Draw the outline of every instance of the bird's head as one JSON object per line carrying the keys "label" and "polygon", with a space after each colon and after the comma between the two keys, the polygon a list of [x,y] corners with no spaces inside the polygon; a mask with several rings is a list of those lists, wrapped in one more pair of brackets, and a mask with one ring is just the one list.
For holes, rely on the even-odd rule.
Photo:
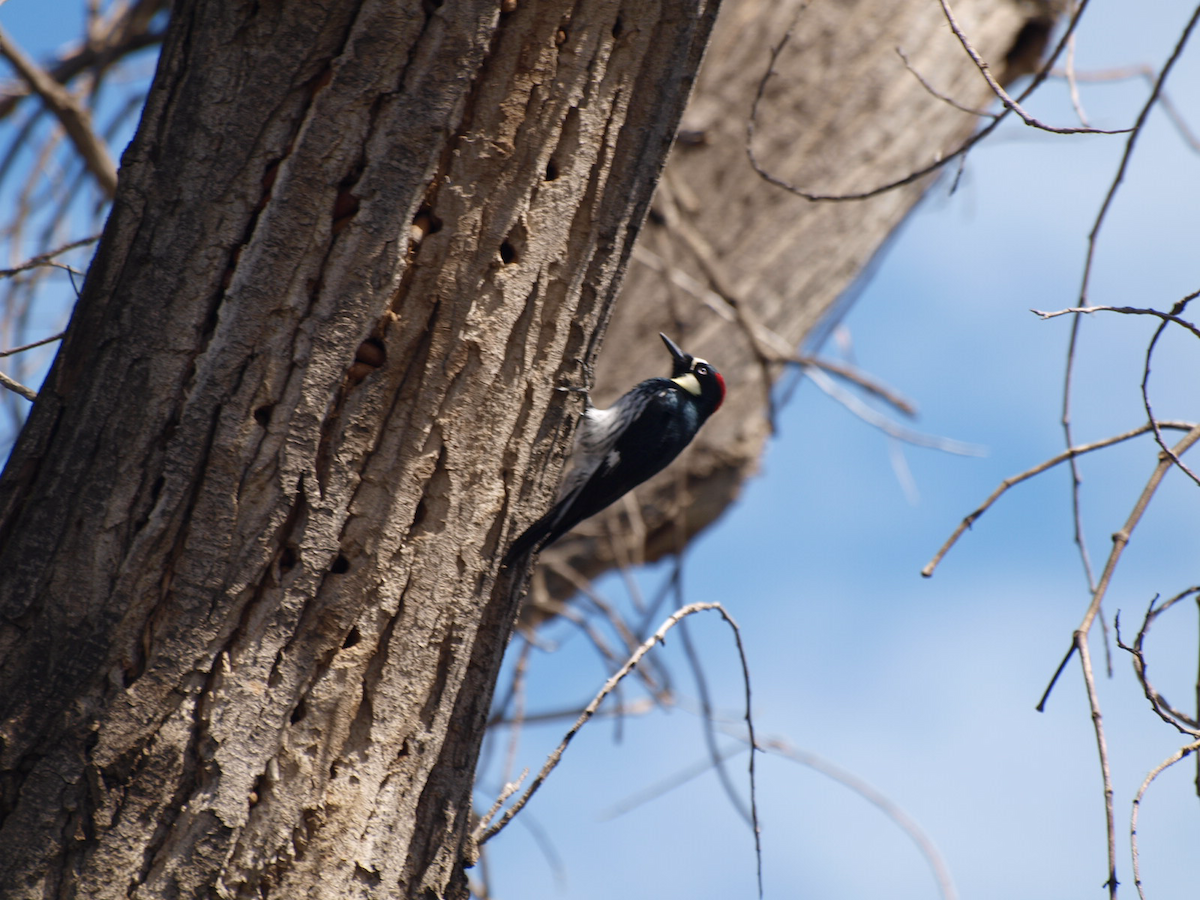
{"label": "bird's head", "polygon": [[669,338],[664,334],[660,333],[661,338],[671,354],[673,362],[672,380],[690,394],[698,398],[710,414],[720,407],[725,397],[726,389],[724,380],[720,373],[707,361],[685,353]]}

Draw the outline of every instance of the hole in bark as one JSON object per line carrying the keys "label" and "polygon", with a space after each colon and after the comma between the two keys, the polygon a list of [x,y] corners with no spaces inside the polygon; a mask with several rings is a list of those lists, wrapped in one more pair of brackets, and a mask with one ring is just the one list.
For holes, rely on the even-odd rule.
{"label": "hole in bark", "polygon": [[427,508],[425,499],[423,496],[418,504],[414,514],[412,522],[409,529],[410,534],[415,530],[420,527],[427,515]]}
{"label": "hole in bark", "polygon": [[427,233],[432,234],[436,234],[442,229],[443,225],[442,221],[432,213],[430,205],[423,205],[418,211],[414,219],[414,224],[423,223],[426,227]]}
{"label": "hole in bark", "polygon": [[426,236],[438,233],[443,225],[442,221],[434,215],[428,205],[424,205],[418,211],[411,224],[410,228],[411,244],[418,247]]}
{"label": "hole in bark", "polygon": [[344,574],[349,570],[350,566],[349,560],[343,554],[338,554],[331,565],[329,570],[333,574]]}
{"label": "hole in bark", "polygon": [[356,880],[369,888],[377,888],[382,882],[382,876],[378,873],[372,870],[367,869],[356,862],[354,874]]}
{"label": "hole in bark", "polygon": [[258,424],[265,428],[270,422],[273,410],[273,404],[269,404],[260,407],[254,411],[254,417]]}
{"label": "hole in bark", "polygon": [[623,22],[620,16],[618,16],[615,21],[612,27],[612,35],[614,39],[619,39],[623,31]]}
{"label": "hole in bark", "polygon": [[333,233],[337,234],[347,226],[359,209],[361,199],[347,189],[341,189],[335,199],[332,211],[333,224],[332,229]]}
{"label": "hole in bark", "polygon": [[545,176],[545,181],[555,181],[559,176],[559,171],[555,160],[552,157],[547,164]]}
{"label": "hole in bark", "polygon": [[1007,84],[1021,76],[1036,71],[1046,49],[1054,24],[1053,20],[1042,18],[1034,18],[1028,20],[1023,24],[1005,58],[1005,66],[1001,75],[1002,82]]}
{"label": "hole in bark", "polygon": [[279,566],[281,574],[289,571],[296,565],[298,558],[297,550],[294,544],[286,544],[281,552]]}
{"label": "hole in bark", "polygon": [[302,698],[290,715],[290,721],[293,725],[303,720],[307,714],[307,707],[305,699]]}
{"label": "hole in bark", "polygon": [[356,352],[355,360],[377,368],[383,365],[386,360],[386,351],[381,341],[373,337],[367,339],[361,344]]}
{"label": "hole in bark", "polygon": [[252,807],[256,805],[264,795],[266,788],[266,776],[264,772],[258,776],[249,795],[249,805]]}
{"label": "hole in bark", "polygon": [[361,639],[360,633],[356,626],[351,628],[343,643],[343,649],[348,649],[358,644]]}
{"label": "hole in bark", "polygon": [[527,244],[527,231],[523,222],[517,220],[510,230],[498,250],[501,264],[505,266],[520,262]]}

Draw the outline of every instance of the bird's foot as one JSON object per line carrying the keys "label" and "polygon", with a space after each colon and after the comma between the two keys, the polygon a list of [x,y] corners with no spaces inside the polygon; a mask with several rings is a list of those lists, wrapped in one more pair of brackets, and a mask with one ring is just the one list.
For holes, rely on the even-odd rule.
{"label": "bird's foot", "polygon": [[585,407],[591,407],[590,395],[587,387],[579,387],[567,385],[554,387],[556,391],[560,392],[576,394],[582,394],[585,402]]}

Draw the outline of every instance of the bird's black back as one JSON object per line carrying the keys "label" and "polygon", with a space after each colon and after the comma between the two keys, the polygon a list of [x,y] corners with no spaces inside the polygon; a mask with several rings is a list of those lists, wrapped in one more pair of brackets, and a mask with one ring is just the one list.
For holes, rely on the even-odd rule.
{"label": "bird's black back", "polygon": [[655,378],[640,383],[633,390],[644,394],[644,405],[641,412],[617,438],[612,449],[575,493],[567,497],[551,512],[560,514],[541,543],[551,544],[581,521],[603,510],[629,491],[662,470],[690,443],[703,421],[696,403],[684,389],[669,379]]}

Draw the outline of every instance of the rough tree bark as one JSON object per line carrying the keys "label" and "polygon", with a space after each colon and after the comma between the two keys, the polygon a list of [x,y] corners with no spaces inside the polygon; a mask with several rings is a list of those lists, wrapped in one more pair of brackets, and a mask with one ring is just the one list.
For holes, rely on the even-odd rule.
{"label": "rough tree bark", "polygon": [[[748,333],[719,298],[708,303],[697,292],[713,292],[735,300],[766,339],[763,348],[790,351],[834,318],[837,301],[931,184],[930,177],[863,201],[813,203],[771,185],[754,173],[746,158],[746,123],[772,48],[795,25],[759,109],[755,146],[759,160],[773,173],[807,191],[826,194],[861,192],[894,181],[952,151],[978,127],[979,119],[932,96],[906,68],[897,47],[929,83],[967,107],[986,108],[995,98],[949,28],[936,0],[849,0],[837,3],[807,3],[802,0],[726,0],[682,128],[699,139],[679,143],[672,154],[650,218],[624,284],[597,368],[596,401],[603,405],[636,380],[662,372],[665,360],[652,335],[660,329],[722,368],[730,389],[728,400],[677,464],[637,492],[637,502],[616,505],[543,554],[528,618],[534,622],[573,592],[581,577],[595,577],[619,561],[657,560],[713,522],[736,498],[744,481],[755,472],[770,430],[763,376],[778,377],[783,366],[762,367]],[[1062,4],[1054,0],[955,0],[955,15],[998,78],[1007,83],[1036,69]]]}
{"label": "rough tree bark", "polygon": [[514,591],[493,579],[515,513],[543,501],[558,478],[571,409],[547,386],[572,379],[593,352],[715,18],[715,0],[659,0],[291,3],[177,2],[139,133],[124,156],[117,198],[65,341],[0,483],[0,893],[7,897],[464,897],[472,775],[495,674],[514,615]]}

